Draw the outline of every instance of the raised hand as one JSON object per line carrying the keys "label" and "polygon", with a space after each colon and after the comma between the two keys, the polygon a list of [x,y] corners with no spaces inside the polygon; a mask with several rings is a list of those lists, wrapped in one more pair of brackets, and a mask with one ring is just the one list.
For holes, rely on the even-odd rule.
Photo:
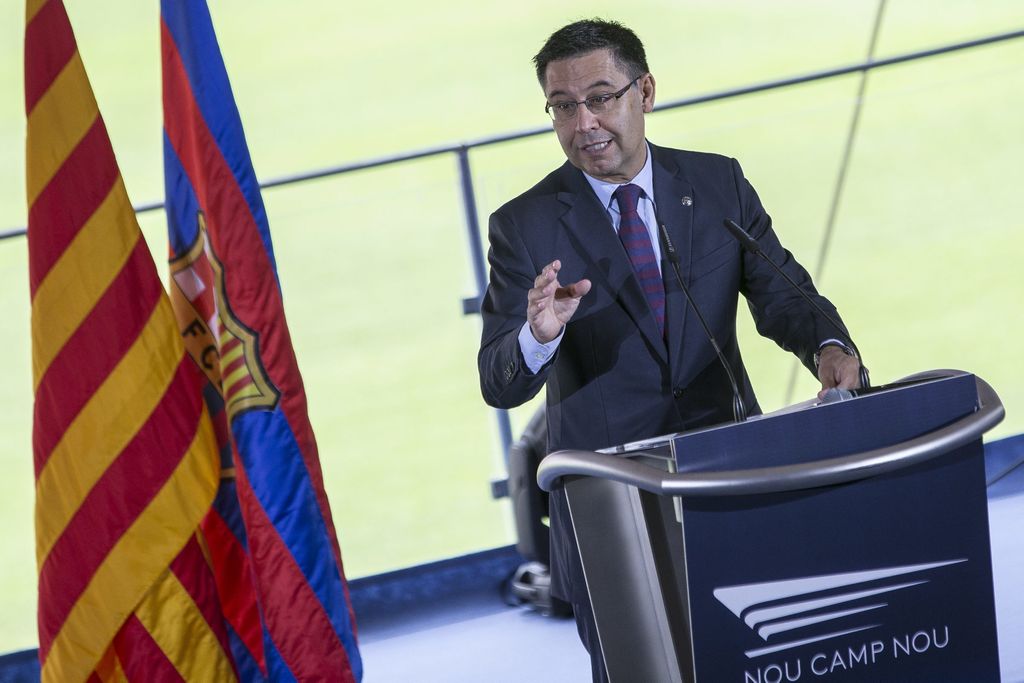
{"label": "raised hand", "polygon": [[533,288],[529,290],[526,316],[532,333],[535,339],[542,343],[550,342],[559,335],[564,325],[570,320],[577,310],[580,300],[591,290],[591,280],[585,279],[563,287],[558,281],[558,272],[562,266],[560,260],[555,260],[544,267],[540,274],[536,277]]}

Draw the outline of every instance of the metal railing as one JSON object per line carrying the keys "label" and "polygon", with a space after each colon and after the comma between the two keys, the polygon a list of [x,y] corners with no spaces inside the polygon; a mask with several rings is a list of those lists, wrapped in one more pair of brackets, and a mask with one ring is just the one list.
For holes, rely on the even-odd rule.
{"label": "metal railing", "polygon": [[[467,142],[437,146],[278,177],[260,183],[260,189],[268,189],[447,154],[454,154],[458,160],[459,180],[465,217],[465,228],[470,247],[471,265],[477,290],[474,296],[464,299],[462,305],[464,314],[477,314],[487,285],[486,267],[469,154],[470,150],[503,143],[522,140],[551,132],[551,125],[528,129],[481,138]],[[937,47],[803,74],[675,100],[656,106],[654,113],[746,96],[878,69],[1017,39],[1024,38],[1024,28]],[[507,464],[508,450],[512,442],[511,425],[507,411],[498,409],[496,413],[502,450]],[[163,209],[164,205],[160,200],[135,206],[136,214]],[[0,232],[0,240],[24,236],[27,228],[21,227]],[[492,489],[497,497],[507,491],[505,482],[496,482]]]}

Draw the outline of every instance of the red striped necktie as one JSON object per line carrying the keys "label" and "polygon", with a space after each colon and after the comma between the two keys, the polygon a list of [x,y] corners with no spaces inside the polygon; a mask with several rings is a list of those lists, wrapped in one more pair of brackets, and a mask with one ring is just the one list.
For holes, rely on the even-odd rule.
{"label": "red striped necktie", "polygon": [[613,195],[618,203],[620,214],[619,237],[626,251],[652,311],[655,316],[659,329],[664,336],[665,324],[665,295],[663,283],[647,228],[637,210],[638,200],[645,193],[638,185],[628,184],[617,188]]}

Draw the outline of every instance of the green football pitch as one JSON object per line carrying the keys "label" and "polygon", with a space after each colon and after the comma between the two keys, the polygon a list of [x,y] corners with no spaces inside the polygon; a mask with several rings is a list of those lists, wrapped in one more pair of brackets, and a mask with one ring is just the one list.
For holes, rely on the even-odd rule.
{"label": "green football pitch", "polygon": [[[659,144],[724,153],[739,158],[788,246],[812,272],[854,332],[877,384],[933,367],[970,370],[989,381],[1003,398],[1008,417],[989,438],[1024,432],[1024,374],[1020,268],[1024,130],[1024,41],[1015,40],[871,72],[835,230],[823,263],[818,255],[860,77],[855,75],[649,116],[648,136]],[[455,158],[443,156],[265,191],[284,296],[348,574],[356,577],[513,542],[508,503],[491,500],[489,482],[504,473],[493,417],[480,398],[474,365],[480,321],[461,315],[461,299],[475,293]],[[595,15],[620,19],[644,38],[660,102],[862,61],[878,4],[845,0],[678,2],[516,2],[363,3],[218,0],[211,7],[258,175],[262,179],[547,124],[530,59],[548,33],[570,20]],[[0,241],[0,317],[5,348],[0,364],[0,554],[0,653],[36,643],[28,276],[25,238]],[[132,200],[139,203],[162,199],[161,129],[158,2],[65,0]],[[886,6],[876,55],[883,57],[1024,27],[1024,7],[1019,0],[891,0]],[[23,6],[12,0],[0,8],[0,231],[24,225]],[[563,161],[553,135],[477,149],[471,156],[480,219]],[[741,345],[762,405],[767,411],[812,395],[815,382],[801,371],[793,394],[786,391],[795,363],[741,320]],[[167,248],[163,213],[139,216],[164,279]],[[513,411],[513,429],[522,428],[534,405]]]}

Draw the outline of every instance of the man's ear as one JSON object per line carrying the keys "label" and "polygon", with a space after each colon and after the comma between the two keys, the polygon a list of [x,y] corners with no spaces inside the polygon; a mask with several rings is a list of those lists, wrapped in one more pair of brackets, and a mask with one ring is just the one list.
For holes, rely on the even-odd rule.
{"label": "man's ear", "polygon": [[642,108],[644,113],[649,113],[653,110],[655,99],[655,91],[656,87],[655,80],[652,74],[648,73],[640,79],[639,85],[642,97]]}

